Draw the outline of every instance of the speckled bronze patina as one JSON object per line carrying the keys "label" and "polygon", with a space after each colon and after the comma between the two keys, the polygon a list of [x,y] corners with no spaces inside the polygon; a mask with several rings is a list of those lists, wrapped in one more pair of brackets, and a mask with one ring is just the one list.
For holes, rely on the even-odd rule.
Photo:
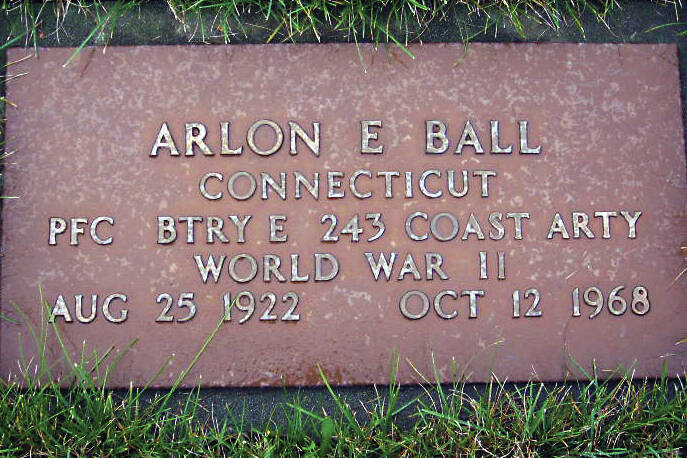
{"label": "speckled bronze patina", "polygon": [[[604,377],[620,366],[640,377],[660,375],[664,363],[672,375],[685,371],[685,349],[674,343],[687,335],[686,291],[680,243],[685,239],[685,166],[676,51],[674,45],[478,44],[413,46],[414,61],[395,48],[330,44],[322,45],[85,48],[67,68],[62,67],[73,49],[43,49],[36,59],[23,49],[9,50],[9,81],[6,149],[17,152],[5,162],[3,195],[19,197],[3,203],[1,313],[22,322],[17,304],[38,332],[61,294],[74,321],[55,320],[73,359],[85,348],[102,352],[138,340],[109,377],[109,386],[143,385],[174,355],[154,384],[169,387],[223,317],[223,294],[252,290],[257,300],[269,291],[278,299],[273,313],[281,318],[289,307],[280,298],[290,291],[299,294],[298,321],[260,320],[269,297],[258,303],[253,317],[239,324],[245,314],[235,307],[184,384],[211,386],[306,385],[320,384],[319,364],[333,384],[387,383],[394,357],[400,357],[399,381],[407,383],[434,379],[435,370],[445,382],[462,376],[473,382],[489,380],[493,373],[502,380],[560,380],[579,377],[594,362]],[[287,173],[286,201],[274,194],[237,201],[215,179],[211,192],[225,191],[222,199],[208,200],[199,193],[199,179],[210,171],[228,178],[238,171],[274,176]],[[35,369],[35,351],[28,327],[4,320],[0,329],[0,363],[3,377]],[[193,255],[232,257],[245,252],[259,260],[257,278],[239,285],[224,270],[218,282],[202,282]],[[406,233],[405,218],[415,212],[455,214],[461,224],[459,236],[449,241],[411,240]],[[115,225],[101,224],[97,234],[114,242],[100,246],[90,239],[88,224],[76,247],[69,244],[69,229],[49,246],[49,218],[86,218],[89,223],[98,216],[112,217]],[[266,158],[251,151],[245,133],[262,118],[273,121],[285,131],[282,147]],[[399,299],[410,290],[424,291],[432,300],[439,291],[454,290],[458,298],[444,296],[439,315],[432,303],[425,317],[411,321],[400,313]],[[173,244],[158,244],[158,216],[202,216],[194,244],[187,244],[184,225]],[[291,254],[301,255],[300,275],[310,274],[308,282],[262,282],[264,254],[281,255],[281,272],[290,279]],[[584,290],[597,286],[607,298],[618,285],[628,311],[616,317],[605,307],[593,320],[587,317],[595,310],[584,303]],[[159,294],[168,293],[175,299],[170,315],[183,319],[189,310],[175,305],[183,292],[193,292],[197,315],[187,322],[155,322],[165,303],[155,303]],[[311,135],[313,121],[321,124],[319,158],[298,139],[298,155],[290,155],[288,121],[296,121]],[[613,211],[608,238],[604,238],[599,216],[588,222],[595,239],[573,237],[572,212],[593,213]],[[445,154],[425,154],[427,120],[445,122],[450,142]],[[391,280],[374,280],[365,253],[399,253]],[[339,274],[331,281],[314,282],[313,254],[330,253],[340,261]],[[293,172],[321,175],[319,200],[294,196]],[[197,146],[193,157],[186,156],[184,123],[203,123],[210,157]],[[470,171],[470,191],[463,197],[451,197],[443,184],[448,170]],[[361,154],[361,121],[383,121],[369,150],[384,144],[383,154]],[[164,147],[155,158],[149,154],[163,123],[167,123],[181,155],[172,157]],[[77,322],[73,296],[83,294],[87,316],[92,294],[98,294],[97,317],[89,324]],[[221,217],[229,243],[206,244],[206,218]],[[129,312],[122,324],[106,321],[100,304],[107,295],[126,294],[127,304],[114,300],[110,314],[118,317],[123,305]],[[425,253],[441,253],[446,279],[426,280]],[[486,153],[469,146],[454,154],[467,120],[474,128]],[[651,310],[643,315],[631,312],[632,290],[639,285],[647,289]],[[230,148],[243,145],[243,155],[221,155],[220,123],[231,122]],[[270,242],[269,215],[285,215],[286,242]],[[372,198],[356,199],[348,184],[352,173],[367,169],[376,179],[359,178],[359,192],[374,191]],[[54,337],[47,341],[47,355],[59,377],[66,364]],[[329,226],[319,221],[327,213],[337,214],[339,243],[320,241]],[[327,198],[327,172],[340,171],[344,198]],[[500,240],[490,240],[489,213],[502,212],[506,235]],[[563,217],[571,239],[547,238],[556,212]],[[541,146],[541,154],[520,154],[519,121],[527,121],[528,147]],[[407,254],[411,252],[423,279],[397,275]],[[398,171],[392,198],[386,198],[377,172]],[[375,232],[365,214],[381,213],[387,231],[376,241],[367,241]],[[360,242],[339,232],[355,213],[360,215]],[[418,186],[417,177],[431,169],[442,173],[426,177],[428,192],[443,189],[443,196],[429,199]],[[229,215],[252,215],[241,244]],[[489,197],[482,197],[475,171],[496,170],[489,183]],[[520,240],[505,214],[528,211]],[[539,289],[541,317],[524,317],[532,301],[527,289]],[[486,240],[474,233],[461,240],[471,212],[479,220]],[[641,212],[633,239],[621,211]],[[484,290],[471,319],[466,290]],[[582,317],[573,317],[572,291],[579,287]],[[405,197],[404,172],[413,172],[413,198]],[[499,121],[499,145],[492,147],[489,121]],[[488,279],[480,279],[480,250],[487,253]],[[504,252],[506,279],[498,280],[497,253]],[[522,317],[513,319],[513,294],[518,290]],[[512,154],[490,154],[490,150],[512,145]],[[421,234],[429,223],[419,218],[412,224]],[[420,301],[408,303],[411,315],[421,311]],[[257,138],[256,146],[269,150],[269,138]],[[41,312],[40,289],[48,311]]]}

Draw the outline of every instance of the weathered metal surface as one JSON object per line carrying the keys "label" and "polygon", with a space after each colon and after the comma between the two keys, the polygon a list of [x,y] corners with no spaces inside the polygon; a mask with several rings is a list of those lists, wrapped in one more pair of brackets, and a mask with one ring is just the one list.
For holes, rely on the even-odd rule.
{"label": "weathered metal surface", "polygon": [[[153,384],[171,385],[221,319],[226,320],[185,383],[222,386],[319,384],[318,364],[335,384],[386,383],[394,355],[400,356],[399,380],[410,383],[435,376],[483,381],[490,378],[559,380],[581,376],[576,364],[607,370],[623,366],[639,377],[684,372],[684,350],[674,343],[687,335],[686,290],[680,246],[684,236],[685,171],[676,51],[673,45],[470,44],[413,46],[414,61],[393,48],[341,45],[92,48],[84,50],[68,68],[61,67],[73,50],[53,48],[11,66],[6,96],[18,106],[7,108],[7,150],[17,152],[6,165],[4,195],[19,196],[3,206],[2,314],[23,321],[12,304],[22,309],[36,329],[46,325],[51,312],[74,358],[85,347],[102,351],[138,340],[109,377],[110,386],[144,385],[173,354],[174,359]],[[28,328],[5,320],[0,329],[0,364],[3,376],[18,375],[21,360],[33,372],[36,360]],[[210,254],[224,265],[216,283],[211,269],[201,273]],[[372,269],[380,254],[396,259],[388,279],[383,267]],[[49,361],[64,359],[53,338],[47,344]],[[12,48],[8,61],[18,61],[30,51]],[[39,288],[48,310],[41,316]]]}

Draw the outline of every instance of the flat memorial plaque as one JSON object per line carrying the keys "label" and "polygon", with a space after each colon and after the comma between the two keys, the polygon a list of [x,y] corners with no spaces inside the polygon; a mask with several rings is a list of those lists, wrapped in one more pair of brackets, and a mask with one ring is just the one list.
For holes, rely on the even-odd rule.
{"label": "flat memorial plaque", "polygon": [[[394,357],[400,358],[398,381],[410,384],[428,379],[486,381],[493,375],[511,381],[576,379],[595,364],[602,378],[619,374],[614,369],[633,370],[636,377],[684,374],[686,350],[675,342],[687,337],[686,286],[680,249],[685,233],[685,160],[675,45],[516,44],[441,44],[410,47],[416,59],[407,58],[398,48],[331,44],[305,45],[127,47],[85,48],[69,66],[62,67],[74,49],[41,49],[37,59],[23,48],[8,51],[9,68],[6,149],[16,153],[5,161],[3,194],[18,198],[4,201],[2,212],[2,298],[1,371],[6,378],[34,368],[37,358],[26,319],[38,331],[53,320],[74,360],[84,348],[123,356],[107,382],[111,386],[145,385],[173,357],[152,384],[170,386],[218,325],[217,332],[184,384],[209,386],[320,385],[319,365],[333,384],[388,383]],[[52,336],[45,346],[56,377],[67,362]]]}

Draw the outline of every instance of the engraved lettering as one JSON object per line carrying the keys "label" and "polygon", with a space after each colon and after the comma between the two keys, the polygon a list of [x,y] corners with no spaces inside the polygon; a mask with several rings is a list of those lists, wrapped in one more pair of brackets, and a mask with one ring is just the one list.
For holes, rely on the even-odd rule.
{"label": "engraved lettering", "polygon": [[401,175],[396,171],[381,171],[377,173],[377,176],[384,176],[385,180],[385,198],[393,198],[392,179]]}
{"label": "engraved lettering", "polygon": [[287,220],[287,215],[269,215],[269,225],[270,229],[269,240],[271,242],[286,242],[288,239],[288,235],[284,233],[284,229],[283,222]]}
{"label": "engraved lettering", "polygon": [[71,316],[67,307],[65,299],[61,294],[57,297],[49,318],[49,323],[54,323],[56,317],[60,316],[67,322],[72,322],[73,320]]}
{"label": "engraved lettering", "polygon": [[297,155],[297,138],[301,139],[316,157],[320,154],[320,122],[313,122],[313,135],[311,138],[298,123],[289,120],[290,136],[290,155]]}
{"label": "engraved lettering", "polygon": [[[448,150],[449,142],[446,133],[446,126],[443,122],[434,120],[425,121],[426,127],[426,147],[425,152],[428,154],[443,154]],[[440,142],[442,146],[435,147],[437,138]]]}
{"label": "engraved lettering", "polygon": [[237,229],[237,243],[245,243],[245,229],[247,224],[251,219],[253,215],[247,215],[243,216],[237,215],[230,215],[229,218]]}
{"label": "engraved lettering", "polygon": [[215,257],[212,255],[208,255],[208,259],[204,262],[201,255],[194,255],[193,257],[195,261],[199,271],[199,273],[204,284],[206,284],[210,273],[215,283],[219,282],[218,281],[226,258],[225,254],[220,256],[218,262],[215,261]]}
{"label": "engraved lettering", "polygon": [[437,170],[427,170],[422,173],[419,182],[419,186],[422,193],[426,196],[430,198],[436,198],[440,197],[444,194],[441,190],[432,192],[427,189],[426,182],[428,176],[433,175],[440,177],[441,173]]}
{"label": "engraved lettering", "polygon": [[441,280],[446,280],[450,277],[445,273],[441,267],[443,263],[443,257],[438,253],[427,252],[429,253],[425,253],[426,275],[427,280],[431,280],[434,278],[433,275],[435,272]]}
{"label": "engraved lettering", "polygon": [[452,290],[445,290],[438,293],[435,297],[433,302],[434,308],[437,314],[442,318],[447,320],[452,319],[458,316],[458,310],[453,310],[449,315],[444,311],[441,304],[442,299],[446,296],[449,296],[454,299],[454,300],[458,298],[456,291]]}
{"label": "engraved lettering", "polygon": [[175,226],[175,222],[174,218],[166,216],[157,216],[158,226],[158,233],[157,244],[167,244],[171,243],[175,241],[177,236],[177,232]]}
{"label": "engraved lettering", "polygon": [[219,173],[209,172],[202,176],[199,185],[199,189],[202,196],[209,200],[216,200],[222,198],[223,194],[220,190],[217,193],[213,194],[207,191],[207,182],[210,178],[214,178],[220,181],[223,181],[223,175]]}
{"label": "engraved lettering", "polygon": [[78,321],[82,323],[89,323],[93,321],[96,317],[97,307],[97,294],[91,294],[91,304],[89,316],[85,316],[83,312],[83,302],[84,296],[80,294],[75,297],[75,313]]}
{"label": "engraved lettering", "polygon": [[398,280],[403,280],[404,276],[409,273],[413,275],[414,280],[421,280],[422,278],[418,270],[414,260],[411,254],[408,254],[406,257],[398,276]]}
{"label": "engraved lettering", "polygon": [[595,217],[602,217],[602,223],[603,231],[602,238],[607,239],[611,239],[610,224],[610,217],[617,217],[618,213],[614,211],[596,211],[594,214]]}
{"label": "engraved lettering", "polygon": [[86,218],[71,218],[70,221],[71,230],[70,235],[70,245],[74,246],[79,245],[78,237],[86,232],[83,227],[79,227],[83,224],[87,224],[88,222]]}
{"label": "engraved lettering", "polygon": [[[339,263],[336,257],[329,253],[315,253],[315,270],[314,281],[329,281],[333,279],[338,275],[339,269]],[[326,261],[330,265],[329,272],[326,274],[323,273],[323,263]]]}
{"label": "engraved lettering", "polygon": [[97,244],[102,245],[107,245],[113,243],[113,238],[112,236],[102,239],[98,234],[98,225],[102,223],[107,223],[112,226],[114,226],[114,219],[110,217],[106,216],[100,216],[93,220],[90,226],[90,233],[91,237]]}
{"label": "engraved lettering", "polygon": [[570,237],[563,220],[560,214],[556,213],[553,218],[553,220],[548,234],[546,239],[553,239],[554,234],[560,234],[563,239],[569,239]]}
{"label": "engraved lettering", "polygon": [[344,191],[340,189],[341,187],[341,183],[340,179],[345,175],[341,172],[335,171],[327,172],[328,187],[328,191],[327,198],[342,198],[345,196]]}
{"label": "engraved lettering", "polygon": [[[445,242],[452,240],[457,236],[460,228],[459,223],[457,219],[452,213],[443,212],[435,215],[432,219],[430,223],[430,230],[434,238],[440,241]],[[441,219],[448,219],[450,226],[448,233],[440,233],[439,228],[439,223]]]}
{"label": "engraved lettering", "polygon": [[155,142],[151,150],[150,155],[152,157],[157,157],[159,148],[168,148],[171,156],[179,156],[179,152],[177,148],[167,125],[167,123],[162,123],[162,124]]}
{"label": "engraved lettering", "polygon": [[243,151],[243,146],[239,146],[238,148],[231,148],[230,143],[230,122],[220,122],[221,132],[221,150],[220,155],[226,156],[227,155],[241,155]]}
{"label": "engraved lettering", "polygon": [[489,197],[488,178],[497,175],[496,171],[490,170],[477,170],[473,172],[473,176],[481,176],[481,197]]}
{"label": "engraved lettering", "polygon": [[499,121],[494,120],[490,121],[491,133],[491,154],[512,154],[512,146],[508,146],[504,148],[499,146]]}
{"label": "engraved lettering", "polygon": [[294,172],[294,177],[296,182],[295,189],[295,198],[299,200],[302,196],[301,190],[301,186],[304,186],[306,190],[315,200],[319,200],[319,173],[314,171],[313,176],[313,181],[311,182],[302,174],[298,172]]}
{"label": "engraved lettering", "polygon": [[199,216],[182,216],[178,218],[180,222],[186,222],[186,229],[187,234],[186,239],[187,244],[191,244],[195,243],[195,223],[199,223],[203,221],[203,218]]}
{"label": "engraved lettering", "polygon": [[278,256],[270,254],[266,254],[263,258],[263,282],[271,282],[271,276],[273,276],[280,282],[286,282],[286,279],[279,270],[281,263],[281,258]]}
{"label": "engraved lettering", "polygon": [[479,297],[485,296],[485,292],[482,290],[464,290],[461,292],[461,296],[469,296],[469,318],[473,319],[478,317],[479,310],[477,302]]}
{"label": "engraved lettering", "polygon": [[103,315],[107,320],[113,323],[122,323],[127,319],[128,315],[128,309],[122,309],[118,317],[111,314],[110,309],[111,304],[116,300],[119,300],[127,304],[127,296],[123,294],[111,294],[105,298],[104,302],[102,307]]}
{"label": "engraved lettering", "polygon": [[636,238],[636,224],[638,220],[642,213],[641,211],[633,212],[632,211],[632,215],[629,211],[622,210],[624,211],[620,211],[621,215],[624,217],[628,224],[628,239],[632,239]]}
{"label": "engraved lettering", "polygon": [[201,123],[194,122],[192,123],[185,123],[185,129],[186,149],[185,156],[194,156],[194,147],[197,146],[204,155],[209,156],[215,155],[204,142],[207,132],[205,125]]}
{"label": "engraved lettering", "polygon": [[286,200],[286,172],[280,172],[279,175],[280,183],[278,183],[267,173],[262,172],[261,175],[261,183],[262,193],[261,197],[264,201],[268,199],[268,192],[270,188],[279,195],[282,200]]}
{"label": "engraved lettering", "polygon": [[207,234],[207,243],[211,244],[215,242],[215,237],[217,237],[221,243],[228,243],[229,241],[225,234],[221,231],[224,225],[224,221],[221,217],[209,216],[207,219],[207,224],[206,228]]}
{"label": "engraved lettering", "polygon": [[372,192],[369,191],[364,193],[360,193],[357,188],[356,181],[358,177],[362,175],[366,176],[371,179],[373,174],[368,170],[358,170],[353,173],[350,179],[350,187],[352,194],[356,197],[360,199],[364,199],[368,198],[372,196]]}
{"label": "engraved lettering", "polygon": [[[412,290],[405,293],[401,298],[399,304],[400,309],[402,314],[408,319],[415,320],[423,318],[428,312],[430,307],[429,300],[428,296],[424,292],[416,290]],[[414,296],[419,297],[421,302],[421,309],[419,313],[411,313],[408,309],[408,299]]]}
{"label": "engraved lettering", "polygon": [[502,212],[493,212],[488,215],[488,220],[491,225],[493,229],[496,229],[496,233],[490,230],[489,235],[490,240],[501,240],[505,235],[505,227],[501,224],[502,216]]}
{"label": "engraved lettering", "polygon": [[448,192],[454,197],[460,198],[464,196],[468,193],[468,170],[462,170],[463,182],[461,191],[457,192],[455,188],[455,170],[447,170],[448,182]]}
{"label": "engraved lettering", "polygon": [[384,253],[380,251],[378,259],[375,259],[374,254],[370,252],[364,253],[373,274],[375,280],[378,281],[380,272],[382,269],[387,280],[389,280],[392,272],[392,268],[397,256],[396,252],[391,252],[388,262]]}
{"label": "engraved lettering", "polygon": [[541,154],[541,146],[539,146],[532,148],[528,146],[528,121],[524,120],[519,122],[520,144],[520,154]]}
{"label": "engraved lettering", "polygon": [[523,225],[522,220],[531,218],[529,212],[510,212],[506,214],[506,218],[512,218],[514,221],[514,228],[515,232],[514,239],[517,240],[521,240],[523,237]]}
{"label": "engraved lettering", "polygon": [[580,230],[584,233],[587,238],[592,239],[594,238],[594,234],[587,226],[589,222],[589,218],[587,214],[583,212],[572,212],[573,238],[580,238],[581,234]]}
{"label": "engraved lettering", "polygon": [[64,233],[68,227],[66,222],[63,218],[55,217],[51,217],[49,221],[49,245],[57,245],[57,235]]}
{"label": "engraved lettering", "polygon": [[[233,256],[230,260],[228,266],[228,272],[231,278],[238,283],[245,283],[251,281],[257,275],[258,269],[258,264],[254,257],[245,253],[244,253]],[[249,268],[247,272],[240,273],[237,264],[243,260],[247,261]]]}
{"label": "engraved lettering", "polygon": [[378,139],[378,132],[370,132],[370,128],[373,127],[382,128],[382,120],[365,120],[361,122],[361,154],[383,154],[383,145],[380,145],[373,147],[370,146],[370,140],[377,141]]}
{"label": "engraved lettering", "polygon": [[466,146],[472,146],[477,154],[483,154],[484,150],[476,133],[469,119],[465,124],[461,138],[456,148],[455,154],[462,154],[463,148]]}
{"label": "engraved lettering", "polygon": [[[233,174],[229,179],[227,183],[227,189],[229,193],[234,199],[239,200],[246,200],[253,196],[255,192],[257,186],[256,181],[252,174],[248,172],[244,171],[240,171]],[[241,188],[235,183],[240,177],[245,177],[248,181],[249,185],[247,190],[240,191]]]}
{"label": "engraved lettering", "polygon": [[475,234],[478,240],[484,240],[485,237],[479,224],[473,213],[471,213],[469,217],[468,223],[466,224],[462,238],[462,240],[468,240],[470,234]]}
{"label": "engraved lettering", "polygon": [[[283,141],[283,132],[280,126],[272,120],[263,119],[254,123],[249,129],[247,133],[247,142],[252,151],[261,156],[270,156],[281,148]],[[271,147],[264,149],[258,147],[255,142],[255,137],[259,128],[264,126],[268,126],[274,132],[274,142]]]}
{"label": "engraved lettering", "polygon": [[299,260],[300,256],[297,254],[291,254],[291,282],[307,282],[311,276],[308,274],[302,276],[299,272]]}
{"label": "engraved lettering", "polygon": [[405,229],[406,233],[411,240],[421,241],[425,240],[429,237],[426,231],[423,235],[417,235],[414,231],[412,227],[412,223],[415,218],[419,217],[427,221],[429,216],[423,212],[414,212],[407,217],[405,223]]}

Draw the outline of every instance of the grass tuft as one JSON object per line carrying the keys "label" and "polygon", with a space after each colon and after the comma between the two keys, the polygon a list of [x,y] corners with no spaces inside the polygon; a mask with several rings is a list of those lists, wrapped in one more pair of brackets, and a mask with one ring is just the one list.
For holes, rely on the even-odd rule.
{"label": "grass tuft", "polygon": [[[545,28],[556,30],[570,26],[576,27],[582,37],[586,36],[585,23],[596,22],[610,29],[612,15],[623,7],[623,0],[167,0],[165,6],[192,41],[230,43],[239,38],[268,42],[287,42],[305,38],[318,42],[332,34],[351,42],[394,43],[412,58],[407,46],[410,42],[421,42],[431,23],[444,21],[456,13],[468,18],[480,18],[480,25],[468,27],[464,24],[445,23],[447,27],[459,27],[465,42],[492,29],[496,35],[499,28],[510,27],[523,37],[531,30]],[[0,24],[5,24],[7,30],[0,31],[0,50],[11,45],[22,44],[35,47],[47,34],[55,36],[59,43],[60,35],[69,35],[73,17],[91,26],[75,52],[90,44],[108,44],[117,24],[140,11],[143,0],[89,1],[58,0],[53,2],[25,0],[0,0]],[[646,33],[667,27],[684,26],[679,20],[678,13],[681,4],[679,0],[652,0],[646,5],[669,6],[674,12],[674,19],[666,17],[666,23],[650,28]]]}
{"label": "grass tuft", "polygon": [[[665,374],[658,380],[632,381],[632,373],[623,373],[617,380],[600,380],[595,370],[588,374],[590,381],[562,384],[509,384],[495,379],[484,385],[467,385],[462,379],[451,384],[427,383],[408,400],[409,389],[400,386],[395,378],[399,362],[398,354],[391,359],[390,384],[383,390],[375,386],[375,398],[362,404],[362,409],[350,405],[343,392],[330,386],[324,368],[318,368],[328,399],[312,404],[299,393],[273,407],[268,420],[259,427],[246,422],[246,411],[227,407],[218,412],[208,405],[199,388],[183,391],[175,389],[202,356],[222,324],[221,320],[201,346],[189,366],[181,372],[173,389],[150,394],[148,386],[117,391],[105,389],[107,378],[122,356],[135,342],[121,351],[111,348],[99,354],[88,351],[85,343],[77,358],[63,345],[58,327],[41,318],[42,324],[28,329],[39,351],[37,360],[21,361],[21,383],[10,381],[0,382],[0,453],[17,456],[50,455],[68,456],[73,455],[174,455],[229,456],[577,456],[683,456],[687,447],[687,387],[684,377],[671,380]],[[47,357],[45,347],[56,339],[67,369],[61,384],[53,382],[60,364]],[[26,318],[18,307],[16,313],[22,323]],[[43,300],[44,314],[50,313]]]}
{"label": "grass tuft", "polygon": [[[280,455],[339,456],[423,456],[427,455],[454,456],[490,455],[501,456],[597,456],[618,455],[649,456],[683,456],[687,441],[687,402],[684,379],[635,382],[626,377],[620,381],[606,382],[595,380],[570,386],[546,386],[538,382],[516,387],[495,381],[475,392],[464,385],[427,387],[427,393],[394,410],[402,390],[396,385],[366,408],[365,415],[357,419],[348,404],[333,391],[329,391],[337,407],[335,411],[323,413],[306,408],[298,398],[274,408],[283,410],[283,421],[273,418],[261,427],[247,425],[241,414],[234,411],[202,421],[199,414],[206,411],[199,389],[186,392],[178,402],[161,395],[142,401],[140,390],[133,388],[122,394],[85,384],[75,384],[64,390],[54,383],[22,388],[14,384],[4,384],[0,391],[0,453],[21,456],[39,454],[62,455],[116,455],[120,454],[175,455],[181,450],[193,455],[252,456]],[[399,425],[396,418],[403,414],[412,417],[411,425]]]}

